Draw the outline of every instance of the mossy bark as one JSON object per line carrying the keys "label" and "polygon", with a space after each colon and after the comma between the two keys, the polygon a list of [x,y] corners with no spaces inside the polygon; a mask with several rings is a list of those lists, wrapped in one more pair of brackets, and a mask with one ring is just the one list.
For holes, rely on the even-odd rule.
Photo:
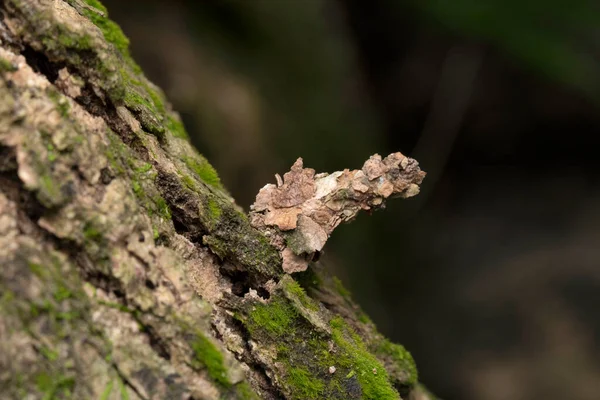
{"label": "mossy bark", "polygon": [[0,46],[0,389],[5,399],[147,399],[360,399],[432,398],[418,382],[416,369],[408,351],[384,339],[336,281],[315,265],[293,278],[282,271],[280,255],[263,235],[250,226],[247,217],[221,185],[214,168],[189,144],[184,128],[159,89],[151,84],[128,54],[128,41],[97,0],[2,0],[1,6]]}

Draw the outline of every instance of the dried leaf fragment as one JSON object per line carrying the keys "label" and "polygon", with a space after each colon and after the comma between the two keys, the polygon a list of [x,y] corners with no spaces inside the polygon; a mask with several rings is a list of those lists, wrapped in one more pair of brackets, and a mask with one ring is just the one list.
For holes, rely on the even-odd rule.
{"label": "dried leaf fragment", "polygon": [[360,210],[368,210],[380,208],[388,197],[409,198],[419,193],[419,186],[426,174],[420,169],[417,161],[398,152],[391,154],[384,158],[377,154],[370,157],[364,164],[361,170],[345,170],[332,173],[315,174],[314,169],[304,168],[302,158],[298,159],[282,179],[277,174],[277,184],[267,184],[259,191],[250,213],[252,225],[266,234],[281,253],[283,261],[283,269],[288,273],[304,271],[315,254],[321,251],[333,230],[341,223],[351,221]]}

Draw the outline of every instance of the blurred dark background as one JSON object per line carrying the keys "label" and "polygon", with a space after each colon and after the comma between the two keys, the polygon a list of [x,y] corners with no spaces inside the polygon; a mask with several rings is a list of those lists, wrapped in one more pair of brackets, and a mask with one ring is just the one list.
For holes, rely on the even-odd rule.
{"label": "blurred dark background", "polygon": [[178,0],[104,0],[113,17],[130,37],[132,52],[151,80],[161,86],[182,116],[195,145],[216,166],[225,184],[241,205],[248,207],[260,187],[286,171],[299,155],[318,172],[360,167],[370,154],[400,151],[418,159],[428,176],[417,199],[390,201],[387,210],[340,228],[333,235],[324,261],[346,284],[383,333],[406,346],[416,358],[422,380],[444,400],[600,399],[600,168],[600,4],[590,0],[411,0]]}

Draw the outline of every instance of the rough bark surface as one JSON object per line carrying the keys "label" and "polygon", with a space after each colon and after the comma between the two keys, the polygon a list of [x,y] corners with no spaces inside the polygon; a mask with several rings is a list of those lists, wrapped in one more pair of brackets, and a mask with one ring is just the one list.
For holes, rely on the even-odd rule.
{"label": "rough bark surface", "polygon": [[385,339],[349,297],[339,282],[314,265],[292,276],[283,271],[280,250],[264,232],[255,228],[221,185],[214,169],[190,145],[182,125],[160,91],[147,80],[128,53],[128,41],[97,0],[0,0],[0,397],[10,399],[363,399],[433,399],[418,382],[415,364],[406,349]]}

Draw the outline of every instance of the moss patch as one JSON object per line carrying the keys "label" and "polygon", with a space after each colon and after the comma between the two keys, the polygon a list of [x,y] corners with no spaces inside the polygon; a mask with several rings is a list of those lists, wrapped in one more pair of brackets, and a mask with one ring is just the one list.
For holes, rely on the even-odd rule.
{"label": "moss patch", "polygon": [[[93,38],[87,34],[83,34],[77,35],[70,31],[64,26],[56,25],[57,33],[55,37],[46,36],[42,38],[42,42],[48,49],[57,50],[61,47],[65,49],[69,49],[77,51],[90,51],[93,47]],[[82,61],[81,57],[79,55],[73,59],[78,63]]]}
{"label": "moss patch", "polygon": [[164,97],[158,88],[153,87],[143,75],[140,68],[131,57],[129,50],[129,41],[117,24],[110,20],[105,7],[98,0],[85,0],[85,5],[75,0],[65,0],[99,29],[104,39],[110,46],[100,45],[99,37],[88,30],[80,29],[57,22],[58,18],[52,13],[50,4],[35,4],[36,10],[31,11],[29,3],[18,0],[7,0],[11,7],[10,11],[24,23],[23,31],[28,33],[28,40],[35,43],[33,47],[44,51],[52,62],[64,64],[85,80],[104,90],[112,102],[117,106],[123,104],[135,114],[145,130],[163,139],[167,125],[175,131],[174,135],[181,137],[185,136],[183,128],[168,118],[173,116],[166,110]]}
{"label": "moss patch", "polygon": [[0,72],[13,72],[17,70],[17,67],[8,60],[5,59],[0,57]]}
{"label": "moss patch", "polygon": [[205,183],[209,185],[218,189],[223,189],[223,187],[216,171],[204,157],[197,155],[199,156],[193,157],[185,157],[183,160],[190,169],[195,172],[198,177]]}
{"label": "moss patch", "polygon": [[191,346],[194,352],[194,360],[202,367],[206,368],[209,375],[214,381],[223,386],[228,387],[231,385],[227,377],[227,371],[224,365],[224,361],[223,356],[216,346],[201,333],[197,333],[196,338],[192,341]]}
{"label": "moss patch", "polygon": [[106,150],[105,154],[109,162],[110,166],[113,171],[114,175],[125,175],[126,171],[127,160],[129,156],[131,156],[129,148],[124,144],[116,134],[107,128],[107,135],[110,144]]}
{"label": "moss patch", "polygon": [[59,376],[59,377],[49,375],[48,373],[43,372],[36,375],[35,381],[37,389],[44,395],[43,398],[51,400],[55,399],[72,398],[72,391],[75,384],[75,379],[72,377]]}
{"label": "moss patch", "polygon": [[266,304],[256,304],[249,314],[248,328],[251,333],[255,332],[259,330],[263,330],[274,337],[277,337],[291,333],[293,322],[298,317],[298,313],[284,298],[277,298]]}
{"label": "moss patch", "polygon": [[80,11],[87,17],[101,30],[106,40],[114,45],[120,53],[124,56],[128,63],[134,70],[137,74],[141,72],[140,67],[134,62],[130,55],[129,48],[129,40],[118,25],[108,18],[108,11],[100,1],[96,0],[84,0],[86,4],[90,6],[90,8],[84,8]]}
{"label": "moss patch", "polygon": [[62,117],[67,117],[70,109],[70,105],[66,97],[64,96],[53,87],[49,87],[47,90],[47,95],[53,102],[56,106],[58,111]]}
{"label": "moss patch", "polygon": [[203,236],[203,243],[222,259],[229,259],[241,263],[247,268],[263,277],[271,278],[280,276],[283,272],[281,268],[281,259],[276,249],[269,243],[265,237],[252,227],[244,214],[232,206],[230,202],[224,200],[220,202],[222,215],[216,225],[214,220],[210,220],[207,215],[200,215],[205,218],[203,222],[209,231],[208,235]]}
{"label": "moss patch", "polygon": [[335,277],[332,277],[333,281],[334,287],[337,293],[341,296],[346,299],[350,299],[351,293],[348,289],[347,290],[339,278]]}
{"label": "moss patch", "polygon": [[[42,399],[72,399],[75,385],[74,354],[72,338],[81,337],[81,330],[87,331],[88,304],[79,279],[65,259],[54,252],[21,247],[22,255],[5,267],[19,272],[19,281],[4,279],[0,275],[0,312],[12,328],[20,332],[23,340],[30,342],[36,358],[25,363],[21,360],[15,360],[14,368],[4,380],[3,394],[9,398],[20,398],[33,397]],[[26,289],[21,285],[28,284]]]}
{"label": "moss patch", "polygon": [[222,212],[220,207],[217,201],[210,197],[209,196],[207,206],[211,219],[216,220],[220,217]]}
{"label": "moss patch", "polygon": [[111,393],[113,389],[114,384],[114,380],[110,380],[103,391],[101,395],[100,400],[108,400]]}
{"label": "moss patch", "polygon": [[103,234],[99,228],[92,222],[86,222],[84,225],[83,230],[83,234],[85,239],[89,241],[93,241],[96,242],[101,240],[103,236]]}
{"label": "moss patch", "polygon": [[119,378],[118,382],[119,384],[119,391],[121,396],[121,400],[129,400],[129,393],[127,388],[125,384],[122,379]]}
{"label": "moss patch", "polygon": [[308,309],[314,311],[318,311],[319,308],[316,302],[309,298],[303,288],[299,284],[299,283],[292,279],[286,279],[283,282],[283,289],[288,296],[292,296],[299,300],[302,305]]}
{"label": "moss patch", "polygon": [[367,350],[361,338],[348,327],[341,317],[337,317],[331,320],[330,324],[333,330],[332,337],[335,343],[343,352],[337,359],[339,365],[350,370],[349,374],[354,375],[360,384],[363,396],[362,398],[370,400],[397,400],[401,398],[398,393],[394,388],[391,383],[388,375],[383,366],[376,357]]}
{"label": "moss patch", "polygon": [[[339,317],[333,318],[330,322],[331,335],[322,330],[310,329],[311,322],[300,310],[305,307],[309,308],[313,302],[304,292],[297,282],[283,278],[280,285],[286,296],[279,292],[271,293],[270,301],[266,304],[258,303],[247,309],[247,317],[244,321],[253,339],[277,351],[277,364],[282,366],[281,381],[285,394],[294,399],[338,399],[359,398],[367,400],[400,400],[400,396],[382,363],[369,351],[361,338]],[[337,368],[333,374],[328,371],[331,366]]]}
{"label": "moss patch", "polygon": [[46,207],[51,208],[61,205],[65,200],[64,196],[62,194],[58,185],[54,180],[52,176],[48,174],[42,174],[39,179],[39,188],[36,194],[37,199]]}
{"label": "moss patch", "polygon": [[157,173],[152,164],[139,160],[129,147],[126,146],[110,129],[107,133],[110,141],[110,145],[105,154],[114,173],[121,176],[128,176],[131,182],[131,189],[138,199],[138,203],[148,211],[149,216],[157,215],[168,222],[171,218],[171,211],[169,206],[165,200],[158,191],[154,183]]}
{"label": "moss patch", "polygon": [[416,365],[412,356],[403,346],[393,343],[386,339],[384,339],[375,347],[375,353],[381,358],[387,361],[386,364],[390,364],[390,372],[400,385],[405,386],[412,386],[416,384],[418,380],[418,373]]}
{"label": "moss patch", "polygon": [[167,220],[170,220],[172,216],[171,211],[169,206],[164,199],[159,195],[158,195],[153,198],[155,204],[157,208],[158,214],[163,218]]}
{"label": "moss patch", "polygon": [[310,372],[302,368],[290,368],[285,382],[293,388],[293,398],[298,399],[314,400],[323,398],[322,396],[325,386],[322,381],[312,376]]}
{"label": "moss patch", "polygon": [[260,400],[260,399],[256,393],[255,393],[247,382],[243,382],[236,385],[235,390],[238,399],[243,400]]}
{"label": "moss patch", "polygon": [[189,137],[187,133],[183,124],[178,120],[171,116],[169,116],[167,120],[167,128],[171,133],[174,137],[182,139],[189,140]]}

